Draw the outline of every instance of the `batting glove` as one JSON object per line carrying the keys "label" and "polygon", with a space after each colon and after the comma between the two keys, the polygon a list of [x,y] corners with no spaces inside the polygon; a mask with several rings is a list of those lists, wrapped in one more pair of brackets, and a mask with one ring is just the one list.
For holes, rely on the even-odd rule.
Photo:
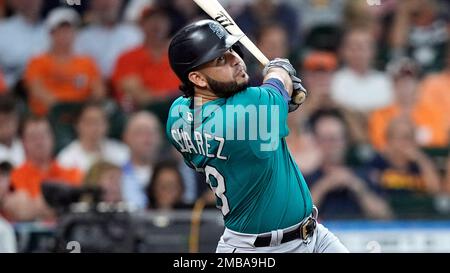
{"label": "batting glove", "polygon": [[288,73],[291,77],[296,75],[297,74],[295,69],[289,61],[288,59],[276,58],[272,60],[265,66],[265,67],[263,71],[263,76],[266,76],[269,70],[270,69],[276,67],[281,68],[288,72]]}
{"label": "batting glove", "polygon": [[301,83],[301,79],[295,76],[291,76],[292,81],[293,85],[293,91],[290,102],[289,103],[289,112],[292,112],[298,109],[301,104],[305,101],[308,94],[307,90],[303,87]]}

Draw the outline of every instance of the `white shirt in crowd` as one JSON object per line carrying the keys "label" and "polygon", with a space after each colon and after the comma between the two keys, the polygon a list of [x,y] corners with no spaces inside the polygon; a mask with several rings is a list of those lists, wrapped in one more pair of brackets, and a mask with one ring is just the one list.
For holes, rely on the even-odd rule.
{"label": "white shirt in crowd", "polygon": [[31,24],[25,20],[25,18],[19,15],[17,15],[8,19],[0,20],[0,38],[0,52],[0,66],[3,72],[7,86],[10,88],[15,85],[20,78],[30,58],[47,50],[49,45],[49,38],[48,33],[42,23]]}
{"label": "white shirt in crowd", "polygon": [[84,150],[78,140],[75,140],[60,152],[57,157],[57,161],[62,167],[71,168],[77,168],[82,171],[86,173],[94,163],[99,160],[104,160],[114,164],[119,167],[126,163],[129,159],[129,150],[127,146],[117,141],[111,140],[106,140],[101,144],[101,153],[95,153],[89,152]]}
{"label": "white shirt in crowd", "polygon": [[9,147],[0,143],[0,162],[5,161],[7,161],[16,167],[20,165],[24,162],[25,158],[24,150],[23,147],[22,143],[19,139],[15,139],[14,141],[13,139],[12,145]]}
{"label": "white shirt in crowd", "polygon": [[16,253],[17,251],[17,243],[15,233],[13,227],[4,219],[0,216],[0,253]]}
{"label": "white shirt in crowd", "polygon": [[153,171],[153,167],[149,165],[147,166],[139,166],[133,165],[129,160],[122,168],[122,174],[123,172],[122,181],[122,190],[123,200],[128,203],[128,205],[136,209],[143,209],[147,208],[148,204],[148,199],[146,193],[146,188],[149,184]]}
{"label": "white shirt in crowd", "polygon": [[138,182],[142,188],[145,188],[149,184],[150,178],[153,172],[152,168],[149,166],[144,166],[146,167],[140,166],[134,166],[135,175],[137,179]]}
{"label": "white shirt in crowd", "polygon": [[333,100],[339,104],[349,109],[366,113],[389,105],[393,102],[393,94],[391,81],[385,74],[374,70],[370,71],[364,75],[357,74],[352,70],[348,68],[343,68],[336,73],[332,82],[332,86],[331,95]]}
{"label": "white shirt in crowd", "polygon": [[87,27],[79,33],[75,43],[75,49],[77,53],[91,56],[95,60],[101,71],[104,77],[110,77],[114,66],[119,56],[126,51],[140,44],[143,40],[143,34],[136,25],[122,23],[124,24],[118,24],[110,28],[100,25],[95,24]]}

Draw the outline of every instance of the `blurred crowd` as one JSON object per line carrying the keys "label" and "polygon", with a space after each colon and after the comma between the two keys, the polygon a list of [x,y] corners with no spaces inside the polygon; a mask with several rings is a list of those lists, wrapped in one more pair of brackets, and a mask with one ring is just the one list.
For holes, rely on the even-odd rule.
{"label": "blurred crowd", "polygon": [[[170,104],[180,93],[178,80],[170,68],[167,53],[170,37],[186,23],[208,17],[190,0],[81,0],[79,5],[70,6],[60,0],[0,0],[0,234],[8,229],[7,222],[50,220],[57,216],[43,196],[42,184],[58,183],[72,187],[101,189],[100,202],[123,203],[136,210],[191,208],[198,199],[214,207],[214,197],[201,175],[188,168],[178,154],[168,144],[164,136],[164,126]],[[401,211],[415,211],[414,217],[423,217],[425,204],[419,200],[444,200],[435,207],[450,210],[442,196],[450,195],[450,160],[448,156],[450,128],[450,3],[445,0],[381,0],[379,5],[366,0],[221,0],[241,27],[269,59],[277,57],[290,58],[309,92],[307,103],[289,117],[290,134],[287,138],[288,146],[306,178],[322,219],[344,218],[389,219],[401,217]],[[248,53],[245,58],[253,86],[262,83],[261,67]]]}

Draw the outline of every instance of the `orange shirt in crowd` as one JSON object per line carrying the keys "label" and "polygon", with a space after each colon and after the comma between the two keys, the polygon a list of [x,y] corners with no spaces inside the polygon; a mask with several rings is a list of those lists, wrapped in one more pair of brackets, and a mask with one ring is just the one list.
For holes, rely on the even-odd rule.
{"label": "orange shirt in crowd", "polygon": [[59,166],[56,162],[52,162],[48,170],[42,170],[37,167],[32,163],[30,161],[26,161],[24,164],[13,170],[11,177],[11,183],[15,190],[22,190],[26,192],[33,198],[35,198],[41,195],[41,183],[45,181],[52,181],[66,183],[73,186],[80,186],[82,181],[82,176],[81,172],[77,169],[66,169]]}
{"label": "orange shirt in crowd", "polygon": [[450,70],[448,70],[438,74],[431,75],[425,78],[419,90],[419,105],[435,109],[438,112],[445,117],[445,121],[447,125],[447,130],[450,130],[450,117],[449,113],[450,105]]}
{"label": "orange shirt in crowd", "polygon": [[[95,63],[91,58],[82,56],[74,56],[68,60],[63,62],[59,60],[55,57],[48,53],[36,57],[30,61],[25,73],[25,80],[29,87],[34,80],[40,80],[45,89],[52,93],[59,102],[82,102],[88,99],[92,93],[92,83],[101,79],[101,75]],[[46,115],[49,109],[37,98],[30,94],[29,99],[29,105],[33,113],[37,115]]]}
{"label": "orange shirt in crowd", "polygon": [[3,76],[2,72],[0,70],[0,94],[4,93],[5,92],[6,92],[7,87],[5,82]]}
{"label": "orange shirt in crowd", "polygon": [[145,46],[140,46],[121,55],[118,60],[112,77],[113,84],[118,95],[120,98],[122,96],[123,92],[120,87],[120,81],[131,75],[136,75],[141,79],[144,85],[151,93],[154,97],[166,98],[179,95],[179,88],[180,82],[175,74],[170,67],[168,54],[164,54],[161,58],[156,59]]}
{"label": "orange shirt in crowd", "polygon": [[[445,117],[435,110],[422,105],[414,108],[410,117],[416,128],[416,138],[419,144],[419,145],[429,147],[443,147],[447,145],[448,141],[447,128],[445,120]],[[385,147],[387,140],[386,134],[389,125],[392,120],[400,115],[400,110],[399,106],[395,104],[373,112],[369,118],[369,136],[375,148],[380,151]]]}

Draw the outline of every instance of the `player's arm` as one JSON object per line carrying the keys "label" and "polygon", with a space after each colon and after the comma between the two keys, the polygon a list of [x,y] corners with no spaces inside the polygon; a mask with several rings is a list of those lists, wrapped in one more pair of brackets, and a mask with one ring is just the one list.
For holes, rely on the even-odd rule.
{"label": "player's arm", "polygon": [[268,70],[266,75],[264,77],[264,83],[271,79],[277,79],[282,82],[284,86],[286,91],[288,92],[289,97],[291,97],[293,90],[292,80],[291,80],[290,76],[287,71],[282,68],[278,67],[273,67]]}
{"label": "player's arm", "polygon": [[302,86],[301,81],[297,76],[296,78],[297,73],[295,69],[289,61],[288,59],[277,58],[270,61],[265,67],[263,71],[264,83],[272,79],[276,79],[280,81],[284,86],[284,88],[287,92],[288,102],[289,108],[289,112],[295,111],[304,101],[307,95],[306,89]]}

